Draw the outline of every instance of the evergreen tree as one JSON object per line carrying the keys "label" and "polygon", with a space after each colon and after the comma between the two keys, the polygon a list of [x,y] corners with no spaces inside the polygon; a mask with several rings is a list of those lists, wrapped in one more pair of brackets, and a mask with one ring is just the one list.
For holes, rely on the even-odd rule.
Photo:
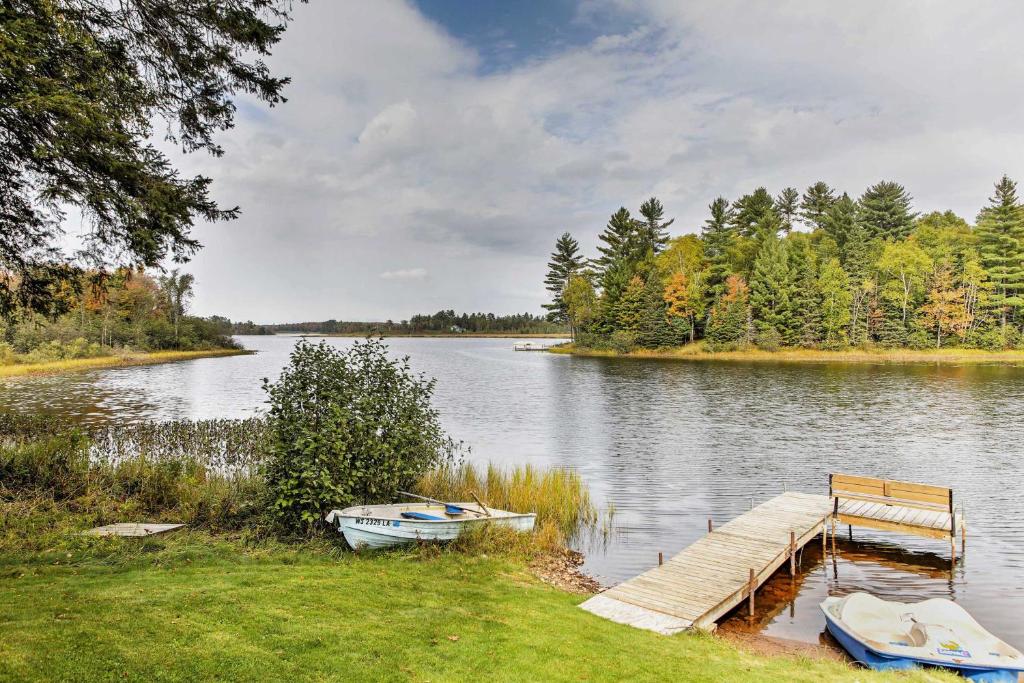
{"label": "evergreen tree", "polygon": [[604,230],[599,236],[600,243],[597,248],[600,255],[594,262],[595,267],[602,278],[613,266],[632,260],[636,239],[636,222],[625,207],[621,207],[610,218]]}
{"label": "evergreen tree", "polygon": [[749,287],[740,275],[730,275],[726,280],[723,293],[710,310],[706,330],[706,338],[711,348],[732,348],[750,343],[750,322]]}
{"label": "evergreen tree", "polygon": [[988,304],[998,317],[1004,330],[1009,321],[1024,307],[1024,212],[1016,193],[1016,183],[1004,175],[995,187],[995,193],[978,217],[976,232],[981,263],[992,286]]}
{"label": "evergreen tree", "polygon": [[[210,178],[181,174],[169,146],[154,141],[161,132],[184,153],[203,150],[219,157],[223,152],[214,137],[234,125],[236,94],[245,93],[246,108],[263,101],[272,106],[282,102],[287,78],[273,75],[263,59],[283,36],[291,3],[278,0],[248,0],[184,2],[173,0],[91,0],[18,1],[0,4],[0,282],[0,315],[11,315],[15,306],[51,314],[63,288],[78,285],[80,259],[107,270],[121,264],[156,267],[170,260],[183,264],[201,247],[191,232],[194,223],[236,219],[239,209],[221,207],[211,195]],[[88,236],[73,255],[60,249],[66,212],[72,206],[89,227]]]}
{"label": "evergreen tree", "polygon": [[793,278],[790,270],[788,253],[783,242],[772,235],[765,239],[755,261],[750,284],[750,301],[755,325],[759,338],[776,339],[782,342],[792,339],[795,327],[792,310]]}
{"label": "evergreen tree", "polygon": [[584,266],[584,260],[579,251],[579,243],[566,231],[558,238],[554,251],[548,264],[549,269],[545,281],[546,289],[553,295],[550,303],[544,304],[544,308],[548,310],[548,319],[554,322],[568,322],[566,303],[563,297],[564,290],[571,276],[582,271]]}
{"label": "evergreen tree", "polygon": [[631,333],[635,336],[639,334],[645,318],[645,283],[640,276],[634,275],[629,281],[615,308],[616,323],[615,329]]}
{"label": "evergreen tree", "polygon": [[823,182],[819,181],[807,188],[803,195],[800,210],[801,219],[808,225],[814,228],[824,229],[824,217],[836,200],[833,189]]}
{"label": "evergreen tree", "polygon": [[710,217],[706,220],[702,230],[702,236],[705,245],[704,254],[709,263],[709,271],[707,281],[708,292],[715,296],[719,294],[727,277],[731,272],[731,266],[729,258],[729,250],[736,237],[736,232],[731,228],[732,214],[728,200],[723,197],[718,197],[709,205]]}
{"label": "evergreen tree", "polygon": [[824,210],[823,214],[816,219],[818,227],[832,238],[842,254],[849,235],[856,230],[858,221],[857,204],[845,193],[838,199],[830,202],[829,206]]}
{"label": "evergreen tree", "polygon": [[847,342],[847,331],[851,316],[851,296],[848,284],[849,278],[837,259],[830,259],[823,264],[818,279],[818,292],[821,302],[821,343],[826,348],[834,349],[844,347]]}
{"label": "evergreen tree", "polygon": [[664,285],[662,280],[656,272],[652,272],[645,283],[643,295],[643,313],[638,333],[636,337],[637,344],[646,348],[656,348],[676,346],[682,343],[686,327],[677,321],[670,321],[667,315],[667,304],[664,298]]}
{"label": "evergreen tree", "polygon": [[775,207],[774,201],[768,192],[764,187],[759,187],[751,194],[745,195],[736,201],[732,207],[731,227],[742,237],[754,237],[758,227],[770,223],[781,226],[781,221]]}
{"label": "evergreen tree", "polygon": [[791,303],[794,322],[790,338],[785,339],[786,344],[813,347],[820,342],[821,303],[818,289],[816,259],[810,240],[798,233],[794,233],[791,238],[803,237],[789,245],[790,269],[794,285]]}
{"label": "evergreen tree", "polygon": [[894,240],[902,240],[909,236],[913,229],[916,216],[910,209],[912,199],[900,184],[890,181],[882,181],[866,189],[859,201],[859,219],[871,237]]}
{"label": "evergreen tree", "polygon": [[799,214],[800,202],[800,193],[794,188],[788,187],[783,189],[775,201],[775,206],[782,223],[782,230],[788,233],[792,228]]}
{"label": "evergreen tree", "polygon": [[637,223],[636,228],[638,250],[645,255],[649,251],[654,254],[661,252],[666,246],[669,240],[667,228],[673,224],[674,218],[663,222],[664,208],[658,198],[652,197],[641,205],[640,212],[644,220]]}

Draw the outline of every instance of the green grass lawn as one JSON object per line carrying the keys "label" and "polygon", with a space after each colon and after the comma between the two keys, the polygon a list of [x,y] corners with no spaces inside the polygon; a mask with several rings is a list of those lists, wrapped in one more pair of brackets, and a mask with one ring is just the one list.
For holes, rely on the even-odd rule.
{"label": "green grass lawn", "polygon": [[[443,552],[429,558],[406,553],[356,556],[319,547],[248,547],[196,533],[139,541],[85,541],[30,554],[0,554],[0,680],[119,680],[564,681],[752,681],[893,680],[835,662],[757,657],[711,636],[661,636],[608,622],[576,608],[584,598],[542,584],[515,561]],[[915,674],[898,680],[936,680],[935,675]]]}

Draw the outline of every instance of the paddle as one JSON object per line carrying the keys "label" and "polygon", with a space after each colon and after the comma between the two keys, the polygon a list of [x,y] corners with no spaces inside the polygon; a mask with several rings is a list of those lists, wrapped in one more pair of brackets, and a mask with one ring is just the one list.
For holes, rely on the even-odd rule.
{"label": "paddle", "polygon": [[485,514],[474,510],[463,508],[457,505],[439,500],[403,491],[398,491],[399,494],[416,499],[445,506],[446,514],[456,514],[468,512],[481,516],[490,516],[489,513]]}

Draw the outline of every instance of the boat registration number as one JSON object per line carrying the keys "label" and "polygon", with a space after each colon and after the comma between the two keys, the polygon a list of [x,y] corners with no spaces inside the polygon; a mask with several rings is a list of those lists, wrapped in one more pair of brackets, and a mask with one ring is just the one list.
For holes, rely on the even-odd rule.
{"label": "boat registration number", "polygon": [[387,520],[375,518],[362,517],[356,518],[355,523],[360,525],[373,526],[392,526],[396,527],[400,526],[400,522],[396,520]]}
{"label": "boat registration number", "polygon": [[937,648],[937,654],[960,658],[970,658],[970,652],[963,649],[945,648],[939,647],[941,648]]}

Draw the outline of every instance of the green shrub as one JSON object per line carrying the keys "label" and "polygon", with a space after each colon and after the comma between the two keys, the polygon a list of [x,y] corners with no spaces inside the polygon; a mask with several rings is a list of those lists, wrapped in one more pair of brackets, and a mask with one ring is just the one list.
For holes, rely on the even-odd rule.
{"label": "green shrub", "polygon": [[65,499],[84,494],[88,488],[89,470],[88,445],[86,437],[76,429],[59,435],[46,436],[30,441],[0,445],[0,482],[4,489],[17,492],[36,494],[44,493],[58,499]]}
{"label": "green shrub", "polygon": [[265,473],[275,515],[285,531],[309,533],[328,510],[358,503],[373,503],[391,500],[398,489],[409,486],[426,470],[455,458],[459,449],[442,430],[437,413],[430,405],[434,382],[411,372],[407,357],[397,361],[388,356],[387,347],[378,340],[369,339],[341,351],[323,342],[315,345],[305,341],[297,343],[277,383],[264,382],[269,398],[270,445]]}
{"label": "green shrub", "polygon": [[766,327],[758,331],[755,342],[757,347],[766,351],[772,352],[777,351],[782,347],[784,341],[782,335],[773,327]]}
{"label": "green shrub", "polygon": [[611,335],[608,341],[608,347],[613,350],[619,353],[628,353],[635,347],[635,337],[633,333],[625,330],[615,330]]}

